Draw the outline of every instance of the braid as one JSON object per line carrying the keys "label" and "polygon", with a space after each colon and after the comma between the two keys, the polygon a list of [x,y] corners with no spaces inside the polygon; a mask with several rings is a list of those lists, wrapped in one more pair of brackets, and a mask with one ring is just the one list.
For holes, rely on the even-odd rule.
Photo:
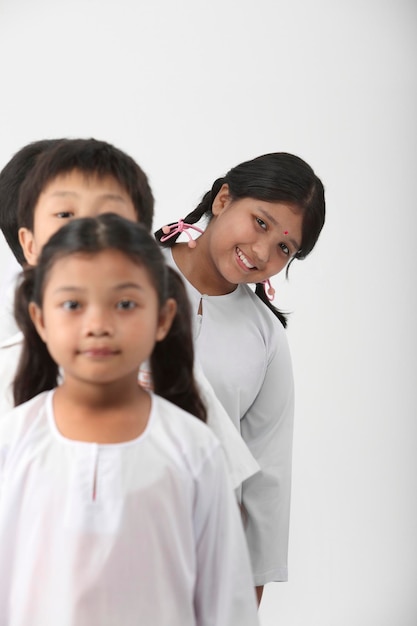
{"label": "braid", "polygon": [[18,325],[24,336],[22,350],[16,374],[13,383],[14,404],[17,406],[32,398],[43,391],[51,389],[57,385],[58,373],[58,367],[51,357],[44,342],[40,337],[29,315],[29,303],[33,300],[34,282],[34,268],[28,268],[23,272],[21,281],[16,291],[15,300],[15,317]]}
{"label": "braid", "polygon": [[261,300],[273,313],[279,320],[282,324],[285,329],[287,326],[287,316],[278,310],[268,299],[265,293],[264,285],[261,283],[256,283],[255,293]]}
{"label": "braid", "polygon": [[[183,221],[189,224],[195,224],[201,220],[203,216],[207,216],[208,220],[210,220],[212,216],[212,203],[222,185],[227,180],[224,178],[219,178],[214,183],[211,190],[205,193],[197,207],[186,216]],[[161,239],[164,235],[162,228],[153,233],[155,237],[162,247],[172,247],[178,238],[180,233],[173,235],[168,239],[162,242]],[[176,224],[176,221],[167,225],[168,226],[172,226]]]}
{"label": "braid", "polygon": [[200,396],[194,378],[193,370],[194,364],[194,350],[193,345],[191,312],[190,305],[183,281],[176,271],[168,267],[168,297],[174,298],[177,303],[177,311],[168,335],[161,341],[156,344],[150,359],[155,392],[169,401],[192,414],[204,422],[206,421],[206,409]]}

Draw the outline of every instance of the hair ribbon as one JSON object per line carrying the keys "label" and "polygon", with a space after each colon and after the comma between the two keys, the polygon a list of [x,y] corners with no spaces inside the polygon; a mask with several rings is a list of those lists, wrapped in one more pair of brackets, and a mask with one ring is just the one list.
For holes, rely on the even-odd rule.
{"label": "hair ribbon", "polygon": [[186,223],[182,218],[178,222],[171,225],[167,225],[163,226],[161,230],[164,234],[164,236],[160,238],[160,242],[162,243],[168,240],[174,236],[178,234],[185,233],[189,239],[188,244],[189,247],[192,248],[196,247],[196,243],[188,231],[188,229],[192,229],[202,234],[204,231],[198,227],[192,224]]}
{"label": "hair ribbon", "polygon": [[275,289],[273,288],[269,279],[262,281],[262,283],[264,287],[265,293],[269,301],[273,301],[275,296]]}

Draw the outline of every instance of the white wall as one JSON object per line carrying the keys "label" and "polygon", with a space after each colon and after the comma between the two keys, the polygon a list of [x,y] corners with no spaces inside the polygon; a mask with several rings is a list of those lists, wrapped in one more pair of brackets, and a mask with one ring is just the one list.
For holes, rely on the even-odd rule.
{"label": "white wall", "polygon": [[[293,311],[289,331],[298,391],[294,453],[294,473],[289,583],[267,585],[261,610],[262,626],[414,626],[417,622],[417,443],[415,298],[416,293],[414,240],[417,224],[415,209],[417,77],[417,4],[412,0],[258,0],[254,3],[243,0],[68,0],[1,0],[0,5],[0,168],[25,143],[46,137],[89,136],[107,140],[133,155],[149,175],[157,201],[155,226],[185,214],[217,177],[239,162],[269,151],[290,151],[308,160],[327,186],[328,221],[312,258],[292,267],[289,284],[281,276],[275,281],[281,306]],[[4,241],[0,241],[0,261],[3,274],[9,258]]]}

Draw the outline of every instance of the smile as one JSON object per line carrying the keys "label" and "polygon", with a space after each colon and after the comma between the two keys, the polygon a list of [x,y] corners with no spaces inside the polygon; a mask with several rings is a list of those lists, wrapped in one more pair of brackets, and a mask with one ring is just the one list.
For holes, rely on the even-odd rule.
{"label": "smile", "polygon": [[256,269],[256,266],[253,265],[238,247],[236,247],[236,253],[238,258],[244,266],[246,269],[251,270]]}

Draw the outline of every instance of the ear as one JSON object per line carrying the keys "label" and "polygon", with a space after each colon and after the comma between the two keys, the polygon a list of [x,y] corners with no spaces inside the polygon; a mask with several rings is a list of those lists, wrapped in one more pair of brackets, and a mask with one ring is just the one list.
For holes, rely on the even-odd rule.
{"label": "ear", "polygon": [[35,266],[37,262],[38,254],[34,238],[33,232],[25,227],[20,227],[18,233],[19,242],[22,248],[25,258],[29,265]]}
{"label": "ear", "polygon": [[157,330],[156,335],[156,341],[162,341],[167,335],[171,327],[173,321],[177,312],[177,302],[172,298],[168,298],[160,313],[159,321]]}
{"label": "ear", "polygon": [[30,317],[38,333],[42,340],[46,343],[46,330],[44,322],[43,314],[41,308],[34,302],[30,302],[28,308]]}
{"label": "ear", "polygon": [[212,213],[216,216],[220,214],[231,202],[231,198],[229,190],[229,187],[225,182],[222,186],[217,194],[214,199],[212,205]]}

